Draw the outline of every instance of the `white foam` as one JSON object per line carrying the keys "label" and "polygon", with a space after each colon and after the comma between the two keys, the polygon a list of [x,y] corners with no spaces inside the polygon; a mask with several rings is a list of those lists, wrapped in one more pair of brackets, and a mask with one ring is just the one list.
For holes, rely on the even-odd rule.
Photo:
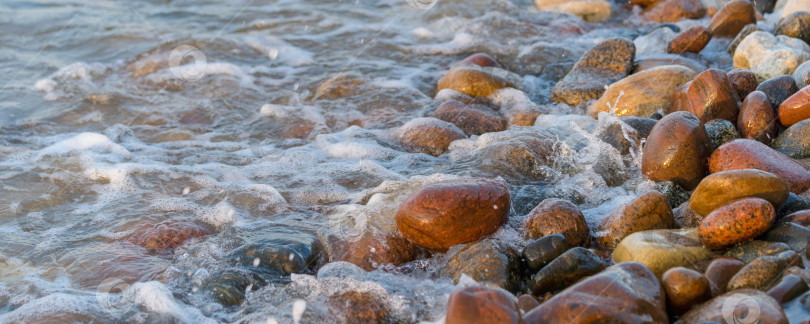
{"label": "white foam", "polygon": [[292,45],[278,37],[265,35],[251,35],[244,38],[245,43],[256,50],[267,55],[268,59],[272,61],[277,60],[293,66],[302,66],[309,65],[314,63],[313,54],[310,52]]}
{"label": "white foam", "polygon": [[97,149],[116,154],[128,159],[130,156],[130,152],[122,146],[111,141],[107,136],[96,133],[84,132],[62,141],[56,143],[45,148],[40,151],[40,155],[54,155],[67,153],[76,150],[84,150]]}

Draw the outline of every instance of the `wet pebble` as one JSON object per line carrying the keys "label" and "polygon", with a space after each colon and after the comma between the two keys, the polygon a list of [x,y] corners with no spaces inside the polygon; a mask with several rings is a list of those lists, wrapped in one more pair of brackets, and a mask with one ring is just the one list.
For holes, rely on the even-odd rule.
{"label": "wet pebble", "polygon": [[499,289],[486,287],[463,287],[455,290],[450,296],[447,303],[447,310],[445,323],[450,324],[482,323],[493,324],[521,323],[520,309],[514,296],[507,292]]}
{"label": "wet pebble", "polygon": [[668,200],[671,207],[674,208],[679,206],[690,199],[690,196],[688,192],[680,186],[671,181],[662,181],[655,185],[656,190],[657,190],[666,196]]}
{"label": "wet pebble", "polygon": [[785,180],[771,173],[755,169],[740,169],[715,173],[705,177],[691,195],[690,202],[690,207],[700,214],[705,216],[718,208],[741,198],[754,197],[765,199],[776,208],[780,207],[786,202],[789,192],[789,185]]}
{"label": "wet pebble", "polygon": [[254,273],[270,278],[292,274],[311,273],[317,264],[323,250],[322,244],[316,235],[291,229],[274,229],[250,234],[249,238],[245,245],[236,249],[231,258]]}
{"label": "wet pebble", "polygon": [[734,55],[735,52],[740,43],[748,36],[753,33],[759,31],[766,31],[754,23],[745,26],[736,36],[730,43],[727,48],[727,50],[730,54]]}
{"label": "wet pebble", "polygon": [[810,200],[801,196],[799,196],[793,193],[790,193],[786,202],[781,208],[777,210],[777,219],[781,219],[786,216],[793,213],[810,208]]}
{"label": "wet pebble", "polygon": [[660,277],[664,272],[674,267],[689,266],[712,255],[712,252],[705,248],[699,240],[695,229],[686,229],[684,230],[656,230],[637,232],[628,236],[617,246],[612,255],[612,259],[614,263],[633,261],[642,263],[650,269],[655,275]]}
{"label": "wet pebble", "polygon": [[756,11],[752,2],[742,0],[735,0],[728,3],[713,16],[709,24],[709,29],[714,37],[734,37],[748,24],[756,23]]}
{"label": "wet pebble", "polygon": [[615,106],[615,115],[620,116],[633,116],[647,118],[661,110],[665,110],[670,104],[671,96],[677,87],[689,81],[695,76],[695,72],[686,67],[675,65],[666,65],[645,70],[620,80],[610,85],[601,97],[589,106],[587,114],[597,119],[599,112],[610,111],[610,107]]}
{"label": "wet pebble", "polygon": [[783,35],[794,38],[800,39],[809,44],[810,44],[810,12],[806,11],[796,11],[779,20],[774,31],[776,35]]}
{"label": "wet pebble", "polygon": [[519,256],[516,250],[502,241],[493,239],[485,239],[468,245],[450,258],[440,272],[440,276],[452,278],[456,282],[465,274],[478,282],[487,282],[510,291],[518,291],[520,284],[520,263]]}
{"label": "wet pebble", "polygon": [[550,262],[571,248],[562,234],[552,234],[533,241],[526,246],[522,253],[522,257],[525,261],[531,271],[535,273]]}
{"label": "wet pebble", "polygon": [[793,77],[796,83],[799,88],[803,88],[810,85],[810,61],[806,61],[806,62],[800,65],[793,73]]}
{"label": "wet pebble", "polygon": [[672,97],[672,103],[670,107],[670,111],[686,111],[695,114],[704,124],[715,119],[724,119],[730,121],[736,122],[739,111],[739,100],[736,89],[732,85],[726,73],[717,69],[709,69],[697,75],[692,81],[681,86],[674,91]]}
{"label": "wet pebble", "polygon": [[648,53],[650,54],[638,55],[636,59],[635,68],[633,74],[646,70],[661,66],[676,65],[685,67],[696,73],[702,72],[708,68],[706,62],[695,57],[688,58],[682,55],[665,53]]}
{"label": "wet pebble", "polygon": [[453,124],[469,135],[480,135],[485,133],[502,131],[506,129],[505,120],[495,111],[483,105],[466,105],[457,101],[447,101],[437,107],[432,116],[436,118]]}
{"label": "wet pebble", "polygon": [[803,294],[804,292],[808,291],[808,285],[800,276],[789,274],[784,276],[766,292],[780,304],[788,302]]}
{"label": "wet pebble", "polygon": [[810,119],[806,119],[791,126],[781,133],[776,139],[771,146],[778,151],[794,159],[804,159],[810,157]]}
{"label": "wet pebble", "polygon": [[642,171],[645,177],[657,182],[670,180],[688,190],[694,189],[706,173],[706,161],[710,152],[710,142],[704,126],[696,116],[688,112],[674,112],[661,119],[655,126],[647,139],[642,157]]}
{"label": "wet pebble", "polygon": [[668,44],[667,52],[672,53],[679,53],[688,52],[699,53],[708,43],[711,39],[712,35],[706,27],[696,26],[685,31],[680,34]]}
{"label": "wet pebble", "polygon": [[584,216],[576,206],[571,202],[559,199],[547,199],[534,208],[525,219],[526,236],[530,239],[538,239],[553,234],[562,234],[571,246],[586,246],[590,240],[589,230],[586,222]]}
{"label": "wet pebble", "polygon": [[741,269],[747,264],[739,259],[728,257],[720,257],[711,261],[704,272],[704,275],[710,283],[710,287],[712,291],[712,296],[716,296],[725,293],[730,279]]}
{"label": "wet pebble", "polygon": [[778,107],[788,98],[795,94],[799,89],[794,79],[789,75],[785,75],[777,77],[765,81],[759,84],[756,90],[763,92],[767,97],[772,107]]}
{"label": "wet pebble", "polygon": [[452,141],[467,138],[463,131],[454,125],[445,121],[434,118],[418,118],[410,121],[397,130],[397,136],[400,143],[406,151],[414,153],[421,153],[438,156],[445,152]]}
{"label": "wet pebble", "polygon": [[727,120],[723,119],[715,119],[705,124],[705,128],[710,140],[712,151],[731,140],[741,138],[734,124]]}
{"label": "wet pebble", "polygon": [[604,87],[627,76],[632,70],[636,49],[634,43],[626,39],[617,38],[604,41],[586,52],[568,74],[556,84],[552,91],[551,99],[556,102],[560,102],[575,106],[585,101],[599,98],[605,91]]}
{"label": "wet pebble", "polygon": [[741,269],[730,279],[727,287],[727,291],[732,291],[740,289],[755,289],[764,291],[774,283],[787,265],[789,256],[784,254],[791,254],[795,256],[795,252],[789,251],[776,256],[762,256],[752,261]]}
{"label": "wet pebble", "polygon": [[810,188],[810,169],[806,166],[775,150],[759,142],[748,139],[739,139],[730,142],[722,146],[713,152],[709,159],[709,168],[710,172],[715,173],[723,171],[741,169],[757,169],[771,173],[785,180],[789,183],[791,192],[797,193],[801,193]]}
{"label": "wet pebble", "polygon": [[689,201],[687,201],[677,208],[673,209],[673,213],[675,218],[676,225],[680,228],[694,228],[698,227],[703,218],[703,216],[694,211],[691,207]]}
{"label": "wet pebble", "polygon": [[535,2],[541,10],[547,10],[565,12],[580,17],[584,20],[591,23],[597,23],[606,20],[611,16],[612,10],[612,6],[610,2],[606,0],[535,0]]}
{"label": "wet pebble", "polygon": [[743,102],[740,113],[737,120],[737,129],[739,130],[741,137],[756,140],[765,144],[770,144],[776,137],[778,129],[778,125],[775,112],[766,94],[761,91],[754,91],[747,96]]}
{"label": "wet pebble", "polygon": [[506,71],[497,68],[489,67],[480,67],[476,65],[459,65],[446,72],[438,82],[437,88],[437,92],[446,89],[452,89],[469,95],[475,97],[485,97],[502,88],[515,85],[505,77]]}
{"label": "wet pebble", "polygon": [[191,239],[202,237],[211,234],[210,229],[206,227],[189,220],[184,221],[168,221],[152,225],[146,225],[137,229],[128,240],[146,249],[149,254],[162,254],[171,253],[178,247]]}
{"label": "wet pebble", "polygon": [[775,212],[773,207],[768,201],[758,198],[745,198],[718,208],[707,215],[699,226],[699,236],[702,243],[710,249],[719,249],[752,239],[762,234],[770,227],[774,220]]}
{"label": "wet pebble", "polygon": [[347,291],[329,296],[327,303],[332,314],[333,318],[342,320],[344,322],[375,324],[391,323],[391,311],[386,301],[380,296],[373,292],[363,291]]}
{"label": "wet pebble", "polygon": [[754,73],[746,69],[735,69],[728,72],[727,75],[732,85],[737,92],[738,98],[743,99],[747,97],[751,92],[755,91],[757,86],[758,86],[758,82]]}
{"label": "wet pebble", "polygon": [[597,246],[606,249],[615,249],[624,238],[633,233],[646,230],[657,229],[669,229],[675,227],[674,218],[666,196],[656,191],[648,191],[643,193],[628,203],[620,207],[600,221],[594,232]]}
{"label": "wet pebble", "polygon": [[775,226],[759,238],[760,239],[772,242],[779,242],[787,244],[792,250],[800,253],[804,252],[810,242],[810,229],[804,226],[789,222],[784,222]]}
{"label": "wet pebble", "polygon": [[736,49],[733,56],[733,63],[735,68],[743,68],[751,70],[757,77],[760,82],[784,75],[790,75],[802,63],[810,59],[810,46],[799,39],[792,38],[785,36],[775,36],[767,32],[762,31],[758,31],[751,34],[743,40]]}
{"label": "wet pebble", "polygon": [[677,22],[683,19],[698,19],[704,17],[706,14],[706,9],[700,0],[660,0],[645,9],[642,14],[642,17],[647,20],[661,22]]}
{"label": "wet pebble", "polygon": [[476,65],[482,67],[494,67],[501,68],[501,65],[493,58],[489,55],[485,53],[475,53],[465,58],[458,63],[463,64],[467,64]]}
{"label": "wet pebble", "polygon": [[353,264],[367,271],[371,271],[389,264],[397,266],[414,260],[423,252],[420,248],[397,234],[368,228],[355,235],[340,235],[330,234],[325,237],[325,248],[330,262],[345,261]]}
{"label": "wet pebble", "polygon": [[781,219],[783,220],[781,221],[794,223],[805,227],[810,226],[810,210],[801,210],[790,214]]}
{"label": "wet pebble", "polygon": [[664,273],[661,280],[666,294],[669,307],[676,313],[683,313],[689,310],[693,306],[701,303],[711,298],[710,282],[700,273],[694,270],[681,267],[677,267],[668,270]]}
{"label": "wet pebble", "polygon": [[742,289],[735,291],[731,291],[716,297],[694,308],[682,316],[676,323],[686,324],[697,323],[726,323],[729,316],[728,305],[735,305],[731,314],[733,321],[746,320],[747,312],[752,310],[750,305],[756,305],[759,312],[758,320],[762,323],[784,324],[788,324],[788,320],[781,306],[771,297],[762,291],[751,289]]}
{"label": "wet pebble", "polygon": [[778,112],[778,117],[781,124],[785,127],[789,127],[803,120],[810,118],[810,86],[807,86],[786,99],[779,107]]}
{"label": "wet pebble", "polygon": [[576,247],[567,251],[552,261],[537,272],[528,284],[530,289],[534,295],[541,296],[546,293],[563,289],[585,277],[593,275],[601,271],[606,267],[598,256],[589,250],[581,247]]}
{"label": "wet pebble", "polygon": [[234,271],[225,271],[217,276],[210,282],[206,284],[204,290],[208,292],[217,302],[226,307],[238,305],[244,301],[246,288],[251,284],[251,281],[247,275]]}
{"label": "wet pebble", "polygon": [[631,116],[620,117],[623,122],[635,129],[641,138],[647,138],[653,128],[658,121],[653,119],[648,118],[644,118]]}
{"label": "wet pebble", "polygon": [[747,263],[752,261],[757,258],[763,256],[772,256],[777,255],[783,252],[790,251],[790,247],[784,243],[776,242],[771,242],[759,240],[753,240],[736,245],[727,250],[724,254],[725,256],[737,258]]}
{"label": "wet pebble", "polygon": [[522,313],[527,313],[541,304],[538,298],[530,294],[523,294],[518,297],[518,306]]}

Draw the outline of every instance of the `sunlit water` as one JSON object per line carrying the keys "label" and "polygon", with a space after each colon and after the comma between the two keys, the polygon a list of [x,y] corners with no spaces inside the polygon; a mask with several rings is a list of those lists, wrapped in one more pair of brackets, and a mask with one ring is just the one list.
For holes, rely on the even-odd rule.
{"label": "sunlit water", "polygon": [[[597,123],[575,108],[549,102],[551,88],[589,47],[611,37],[636,38],[656,26],[641,22],[629,7],[617,5],[612,19],[596,26],[569,15],[537,11],[530,1],[488,0],[443,0],[433,7],[404,0],[370,1],[5,1],[0,4],[0,81],[0,180],[0,322],[79,321],[250,322],[341,321],[327,297],[349,291],[368,291],[388,307],[392,320],[400,322],[439,321],[454,282],[437,274],[447,256],[441,253],[402,266],[367,272],[343,263],[319,264],[303,274],[275,276],[259,275],[262,284],[251,287],[242,306],[222,307],[205,287],[228,270],[249,274],[248,266],[233,257],[239,249],[263,239],[303,242],[328,234],[352,237],[371,225],[395,231],[392,218],[398,202],[422,184],[459,176],[503,177],[509,184],[514,205],[507,225],[494,235],[518,247],[525,244],[518,230],[523,215],[545,197],[559,197],[577,202],[590,220],[597,219],[651,184],[640,179],[638,150],[621,155],[593,134],[617,120],[606,115]],[[503,110],[522,105],[544,112],[534,126],[458,141],[441,157],[404,152],[394,138],[394,130],[411,119],[428,115],[437,105],[435,83],[452,63],[474,52],[488,52],[521,77],[519,89],[505,89],[487,99]],[[510,172],[484,157],[490,145],[523,141],[524,135],[555,140],[555,148],[546,165],[535,165],[530,173]],[[211,234],[193,238],[169,254],[153,255],[130,239],[140,227],[166,221],[194,224]],[[623,184],[609,188],[599,170],[622,175]],[[706,53],[722,53],[726,44],[713,42]],[[530,55],[540,47],[547,55]],[[727,68],[728,60],[711,65]]]}

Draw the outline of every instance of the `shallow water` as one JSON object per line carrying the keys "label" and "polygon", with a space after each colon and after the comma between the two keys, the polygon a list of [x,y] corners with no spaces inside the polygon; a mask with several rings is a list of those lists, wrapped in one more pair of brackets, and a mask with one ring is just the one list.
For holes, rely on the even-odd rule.
{"label": "shallow water", "polygon": [[[324,297],[348,291],[367,291],[387,306],[394,322],[439,321],[454,283],[436,273],[448,256],[439,254],[395,268],[365,272],[349,264],[318,261],[321,268],[291,275],[259,274],[262,287],[251,288],[242,306],[222,307],[204,287],[227,271],[248,272],[251,266],[232,256],[264,239],[305,245],[320,235],[356,236],[370,226],[394,230],[392,215],[399,201],[422,184],[459,176],[503,177],[509,184],[514,204],[509,223],[495,235],[520,248],[525,243],[517,230],[521,217],[545,197],[560,197],[577,202],[589,219],[597,219],[651,184],[640,178],[637,149],[623,155],[593,135],[617,119],[606,115],[596,122],[576,108],[549,102],[550,89],[585,50],[612,36],[634,38],[654,28],[621,4],[611,20],[594,26],[569,15],[537,11],[530,1],[488,0],[443,0],[432,6],[414,5],[411,0],[359,1],[5,1],[1,3],[0,72],[4,75],[0,92],[0,180],[0,322],[83,321],[182,322],[292,322],[301,316],[309,322],[341,321]],[[439,157],[404,152],[395,140],[395,128],[436,108],[436,82],[451,63],[478,51],[487,52],[520,77],[519,89],[503,89],[488,99],[502,111],[527,107],[543,112],[534,127],[522,127],[454,142],[449,152]],[[170,253],[155,255],[133,243],[130,237],[145,225],[169,221],[195,225],[211,234],[192,239]],[[523,142],[528,137],[551,139],[555,142],[550,164],[532,166],[531,172],[509,170],[486,156],[496,144]],[[608,186],[599,169],[624,174],[621,185]],[[712,42],[707,53],[724,51],[725,44]],[[729,62],[717,59],[712,65],[726,68]],[[529,55],[539,48],[553,55]]]}

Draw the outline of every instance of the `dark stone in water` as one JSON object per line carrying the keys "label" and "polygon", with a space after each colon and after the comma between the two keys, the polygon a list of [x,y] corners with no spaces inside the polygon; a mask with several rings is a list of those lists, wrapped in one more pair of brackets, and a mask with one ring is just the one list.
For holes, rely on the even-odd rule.
{"label": "dark stone in water", "polygon": [[469,245],[450,258],[445,266],[440,272],[441,276],[452,278],[457,282],[463,273],[479,282],[489,282],[512,292],[520,291],[520,259],[517,252],[510,246],[503,242],[493,239],[485,239]]}
{"label": "dark stone in water", "polygon": [[806,43],[810,44],[810,12],[804,11],[796,11],[781,19],[777,24],[774,34],[777,35],[785,35],[793,38],[797,38],[802,40]]}
{"label": "dark stone in water", "polygon": [[775,256],[762,256],[750,262],[736,273],[729,282],[727,287],[727,291],[732,291],[740,289],[752,289],[765,290],[772,285],[787,266],[795,260],[797,256],[795,252],[791,251],[787,251]]}
{"label": "dark stone in water", "polygon": [[772,229],[764,234],[760,239],[772,242],[779,242],[787,244],[793,251],[800,252],[804,251],[810,241],[810,229],[800,225],[788,222],[786,223],[782,223],[776,226]]}
{"label": "dark stone in water", "polygon": [[800,90],[792,76],[786,75],[767,80],[758,85],[756,90],[761,91],[766,94],[771,104],[771,106],[775,108],[780,106],[783,102],[794,94]]}
{"label": "dark stone in water", "polygon": [[278,281],[278,276],[287,276],[293,273],[311,273],[318,261],[322,248],[321,244],[316,235],[291,229],[275,228],[277,229],[264,230],[259,233],[251,233],[248,237],[247,242],[233,253],[232,259],[253,272]]}
{"label": "dark stone in water", "polygon": [[206,285],[205,289],[221,304],[225,307],[239,305],[244,301],[246,289],[251,283],[251,281],[248,276],[236,271],[225,271],[214,280]]}
{"label": "dark stone in water", "polygon": [[657,122],[657,120],[649,118],[645,118],[630,116],[624,116],[619,118],[625,123],[634,128],[638,133],[641,138],[647,138],[653,128]]}
{"label": "dark stone in water", "polygon": [[534,295],[540,295],[562,289],[577,282],[582,278],[596,274],[605,269],[604,263],[600,260],[598,256],[589,250],[581,247],[576,247],[566,252],[555,259],[536,273],[529,284],[530,288]]}
{"label": "dark stone in water", "polygon": [[723,144],[735,139],[740,138],[740,136],[735,126],[727,120],[721,119],[717,119],[707,123],[705,127],[711,143],[711,151],[715,150]]}
{"label": "dark stone in water", "polygon": [[555,198],[569,201],[575,204],[581,204],[585,202],[584,196],[580,193],[576,191],[567,189],[563,189],[551,186],[525,185],[527,186],[517,186],[509,189],[513,193],[512,198],[513,209],[516,215],[526,215],[540,203],[545,200]]}
{"label": "dark stone in water", "polygon": [[739,244],[727,250],[724,255],[730,257],[735,257],[747,263],[761,256],[774,255],[790,250],[789,246],[783,243],[777,242],[771,242],[759,240],[754,240]]}
{"label": "dark stone in water", "polygon": [[576,62],[577,56],[574,52],[562,46],[543,42],[531,46],[523,50],[517,57],[511,69],[523,75],[539,75],[545,79],[553,81],[557,81],[563,78],[572,68]]}
{"label": "dark stone in water", "polygon": [[347,291],[342,293],[330,296],[327,303],[331,306],[330,311],[334,317],[341,319],[346,323],[391,323],[391,312],[386,301],[380,296],[373,292],[357,291]]}
{"label": "dark stone in water", "polygon": [[810,119],[807,119],[792,125],[780,134],[779,135],[771,146],[778,151],[794,159],[802,159],[810,157]]}
{"label": "dark stone in water", "polygon": [[666,196],[670,204],[670,207],[675,208],[679,206],[685,202],[689,201],[690,196],[688,192],[680,186],[671,181],[663,181],[655,184],[656,190],[657,190]]}
{"label": "dark stone in water", "polygon": [[565,238],[562,234],[552,234],[536,240],[528,244],[524,249],[522,255],[532,273],[535,273],[559,256],[566,252],[569,248]]}
{"label": "dark stone in water", "polygon": [[607,40],[587,51],[568,74],[553,88],[551,99],[556,102],[560,102],[575,106],[586,101],[599,98],[605,92],[605,85],[609,85],[628,75],[632,71],[636,48],[633,42],[626,39],[617,38]]}
{"label": "dark stone in water", "polygon": [[808,286],[800,276],[789,274],[782,277],[778,283],[768,290],[768,294],[781,304],[788,302],[799,296],[808,290]]}

